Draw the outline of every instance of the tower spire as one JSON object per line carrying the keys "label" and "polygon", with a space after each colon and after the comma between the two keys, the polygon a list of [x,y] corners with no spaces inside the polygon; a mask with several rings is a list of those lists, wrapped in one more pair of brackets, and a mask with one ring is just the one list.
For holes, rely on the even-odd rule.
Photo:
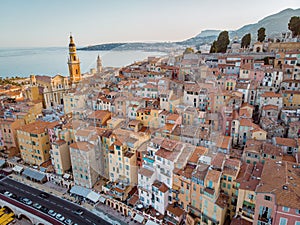
{"label": "tower spire", "polygon": [[73,38],[72,34],[70,32],[69,54],[68,62],[70,79],[71,83],[75,83],[80,82],[82,78],[81,79],[80,62],[76,52],[76,47]]}
{"label": "tower spire", "polygon": [[99,54],[98,53],[97,62],[97,72],[100,73],[102,72],[102,61]]}

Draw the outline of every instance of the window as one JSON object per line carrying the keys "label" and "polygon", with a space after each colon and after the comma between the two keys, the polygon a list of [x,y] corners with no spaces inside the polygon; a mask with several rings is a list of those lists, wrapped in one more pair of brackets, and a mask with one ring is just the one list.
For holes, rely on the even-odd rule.
{"label": "window", "polygon": [[279,225],[287,225],[287,219],[285,218],[280,218]]}
{"label": "window", "polygon": [[296,225],[300,225],[300,221],[296,221],[295,224]]}
{"label": "window", "polygon": [[289,212],[290,208],[289,210],[289,207],[287,207],[283,206],[282,209],[284,212]]}
{"label": "window", "polygon": [[232,181],[232,177],[228,177],[228,181]]}
{"label": "window", "polygon": [[248,198],[251,200],[255,199],[254,198],[254,195],[250,194],[248,194]]}
{"label": "window", "polygon": [[265,195],[264,198],[264,199],[268,201],[272,201],[272,198],[269,196]]}

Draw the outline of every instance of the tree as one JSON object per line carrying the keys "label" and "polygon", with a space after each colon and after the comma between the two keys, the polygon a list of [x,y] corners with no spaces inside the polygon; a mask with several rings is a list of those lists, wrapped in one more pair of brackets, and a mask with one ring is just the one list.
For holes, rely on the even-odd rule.
{"label": "tree", "polygon": [[212,47],[211,45],[210,53],[225,53],[227,49],[228,44],[230,43],[229,38],[228,32],[226,31],[222,31],[219,35],[217,40],[213,42]]}
{"label": "tree", "polygon": [[292,36],[295,37],[300,35],[300,19],[299,15],[297,18],[297,16],[293,16],[293,18],[292,16],[288,24],[288,28],[291,32],[292,30]]}
{"label": "tree", "polygon": [[214,41],[211,46],[210,51],[210,53],[216,53],[217,52],[217,48],[216,45],[217,41]]}
{"label": "tree", "polygon": [[229,39],[228,31],[223,31],[219,34],[216,45],[217,51],[218,53],[222,52],[220,53],[226,53],[227,47],[230,42]]}
{"label": "tree", "polygon": [[241,41],[241,47],[244,48],[244,47],[247,48],[250,46],[251,38],[251,34],[249,33],[245,35],[244,35]]}
{"label": "tree", "polygon": [[263,42],[264,41],[266,36],[265,32],[265,28],[264,27],[260,27],[262,28],[259,28],[257,36],[257,40],[260,42]]}

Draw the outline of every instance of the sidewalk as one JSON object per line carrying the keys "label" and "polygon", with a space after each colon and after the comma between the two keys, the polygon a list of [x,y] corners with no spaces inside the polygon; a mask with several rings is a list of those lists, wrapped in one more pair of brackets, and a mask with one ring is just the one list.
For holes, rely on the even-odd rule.
{"label": "sidewalk", "polygon": [[125,225],[129,224],[130,225],[141,225],[141,223],[136,222],[129,216],[126,217],[116,210],[102,203],[98,203],[95,207],[96,210],[103,213],[105,215],[109,215],[109,217],[113,220],[118,221],[120,224]]}
{"label": "sidewalk", "polygon": [[[98,203],[94,206],[86,202],[85,202],[80,205],[85,208],[99,216],[103,218],[107,218],[112,224],[131,225],[141,225],[141,223],[136,222],[129,216],[126,217],[116,210],[104,204],[100,203]],[[60,186],[50,181],[47,182],[43,184],[40,184],[27,179],[19,175],[13,174],[11,174],[10,177],[15,180],[23,183],[40,190],[54,195],[58,197],[63,198],[74,203],[75,205],[75,202],[76,198],[69,195],[66,188]]]}

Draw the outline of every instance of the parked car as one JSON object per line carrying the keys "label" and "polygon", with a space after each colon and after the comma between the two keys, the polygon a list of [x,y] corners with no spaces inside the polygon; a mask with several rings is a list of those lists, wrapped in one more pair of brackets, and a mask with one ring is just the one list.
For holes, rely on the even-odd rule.
{"label": "parked car", "polygon": [[35,203],[34,202],[33,207],[40,210],[42,207],[43,206],[38,203]]}
{"label": "parked car", "polygon": [[67,219],[64,220],[64,224],[68,225],[72,225],[73,223],[73,221],[72,220],[67,218]]}
{"label": "parked car", "polygon": [[48,212],[48,214],[52,216],[53,217],[55,217],[57,213],[53,210],[51,208]]}
{"label": "parked car", "polygon": [[56,216],[56,220],[57,219],[61,221],[64,221],[65,218],[63,218],[65,217],[60,214],[57,214]]}

